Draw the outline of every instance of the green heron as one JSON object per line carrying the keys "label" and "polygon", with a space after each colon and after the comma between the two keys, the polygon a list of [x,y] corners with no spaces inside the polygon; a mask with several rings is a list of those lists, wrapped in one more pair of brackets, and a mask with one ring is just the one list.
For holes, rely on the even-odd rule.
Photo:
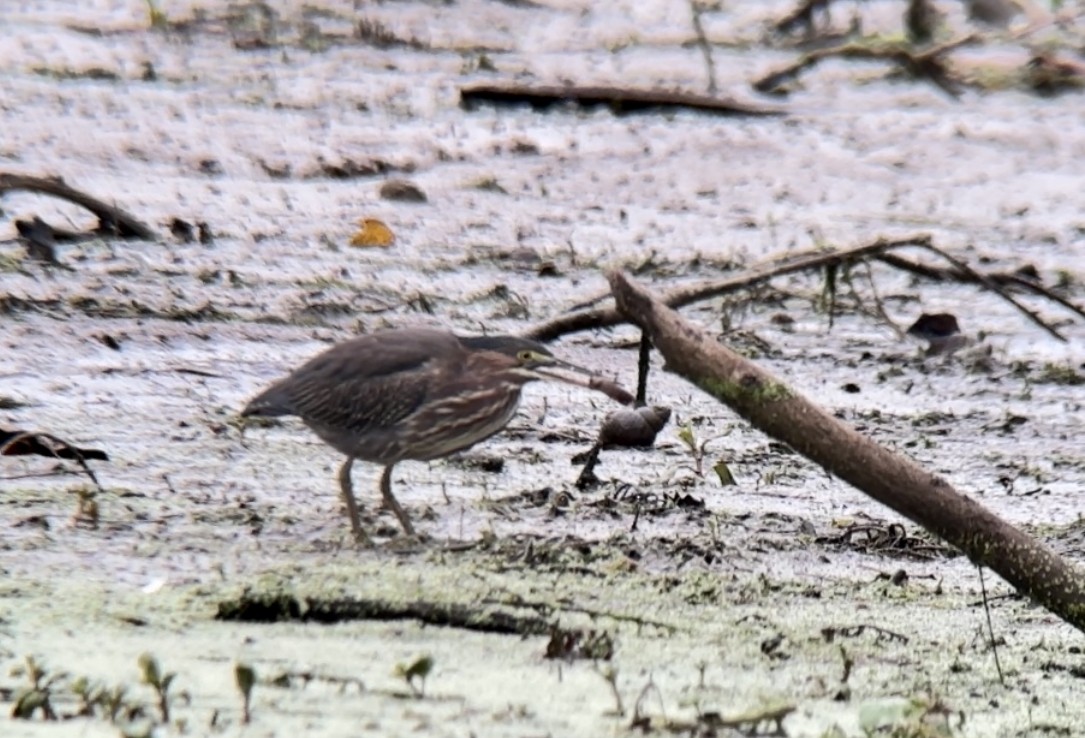
{"label": "green heron", "polygon": [[624,389],[581,368],[555,358],[545,346],[532,340],[511,336],[460,337],[441,330],[409,328],[382,331],[345,341],[320,354],[251,400],[242,412],[242,417],[296,415],[327,444],[348,457],[339,470],[340,486],[355,537],[366,544],[370,540],[362,528],[352,487],[351,469],[356,458],[385,466],[379,485],[385,506],[393,511],[407,535],[415,535],[411,519],[392,494],[391,475],[395,464],[404,460],[432,460],[466,449],[500,431],[515,414],[523,386],[534,380],[552,379],[598,390],[627,405],[633,398]]}

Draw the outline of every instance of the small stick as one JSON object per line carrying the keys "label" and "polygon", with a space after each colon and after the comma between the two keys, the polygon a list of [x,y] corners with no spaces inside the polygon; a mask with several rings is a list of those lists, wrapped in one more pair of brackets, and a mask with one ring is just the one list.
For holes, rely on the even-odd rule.
{"label": "small stick", "polygon": [[646,405],[646,395],[648,375],[650,368],[650,364],[651,342],[646,332],[642,331],[641,339],[639,349],[638,372],[638,378],[636,398],[636,407],[642,407]]}
{"label": "small stick", "polygon": [[696,35],[698,46],[701,50],[704,57],[708,79],[707,91],[709,95],[714,95],[717,90],[716,73],[711,49],[701,21],[702,8],[697,0],[690,0],[693,28]]}
{"label": "small stick", "polygon": [[[877,256],[876,258],[891,266],[931,280],[940,281],[950,280],[961,282],[973,282],[968,274],[959,270],[934,267],[919,263],[894,254],[885,253]],[[1014,273],[993,273],[985,275],[997,284],[1018,286],[1055,302],[1085,319],[1085,310],[1033,280]]]}

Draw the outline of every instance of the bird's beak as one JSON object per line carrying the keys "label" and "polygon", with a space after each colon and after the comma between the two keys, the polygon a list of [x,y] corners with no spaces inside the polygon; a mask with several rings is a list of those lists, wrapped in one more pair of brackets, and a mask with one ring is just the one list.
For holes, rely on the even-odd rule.
{"label": "bird's beak", "polygon": [[553,359],[545,365],[536,367],[534,371],[541,376],[568,384],[584,387],[604,393],[612,399],[622,404],[628,405],[634,402],[634,396],[614,381],[598,375],[583,367],[557,359]]}

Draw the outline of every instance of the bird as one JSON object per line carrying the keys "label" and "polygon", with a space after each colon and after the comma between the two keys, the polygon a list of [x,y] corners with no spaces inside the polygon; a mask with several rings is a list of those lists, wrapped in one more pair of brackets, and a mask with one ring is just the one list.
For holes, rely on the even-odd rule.
{"label": "bird", "polygon": [[460,336],[441,329],[414,327],[383,330],[349,339],[322,352],[253,398],[241,412],[242,418],[297,416],[323,441],[347,457],[337,475],[355,540],[366,546],[372,542],[361,525],[351,479],[352,463],[359,459],[384,466],[379,486],[385,506],[395,514],[406,536],[415,536],[414,525],[391,491],[393,467],[403,460],[429,461],[466,449],[502,430],[516,413],[522,388],[534,380],[554,380],[598,390],[626,405],[635,399],[625,389],[578,366],[559,360],[540,342],[510,335]]}

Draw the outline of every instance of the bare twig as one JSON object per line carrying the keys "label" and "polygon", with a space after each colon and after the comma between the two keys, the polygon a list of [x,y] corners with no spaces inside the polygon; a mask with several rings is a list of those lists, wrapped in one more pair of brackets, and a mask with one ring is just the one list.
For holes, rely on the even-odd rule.
{"label": "bare twig", "polygon": [[[970,283],[975,281],[969,273],[953,268],[944,268],[934,267],[910,260],[895,254],[886,253],[876,256],[879,260],[898,269],[935,281],[950,281]],[[1045,287],[1037,281],[1015,273],[990,273],[985,275],[994,284],[1014,286],[1035,293],[1068,309],[1080,317],[1085,318],[1085,310]]]}
{"label": "bare twig", "polygon": [[1000,682],[1003,686],[1007,685],[1001,665],[998,653],[998,645],[994,635],[993,627],[985,582],[984,574],[982,566],[977,566],[983,598],[983,604],[986,618],[986,622],[990,639],[989,641]]}
{"label": "bare twig", "polygon": [[[919,274],[924,267],[885,253],[899,248],[918,247],[939,255],[954,267],[954,272],[937,272],[938,278],[959,274],[958,280],[979,284],[993,291],[1054,337],[1064,341],[1065,337],[1031,310],[1012,297],[999,283],[999,279],[976,271],[961,260],[934,245],[930,234],[920,234],[894,239],[882,238],[867,244],[839,250],[818,250],[802,253],[787,259],[756,266],[740,274],[717,280],[678,287],[661,295],[660,301],[670,308],[677,308],[761,284],[775,277],[816,269],[832,269],[861,259],[878,258],[894,266],[906,264],[909,271]],[[597,307],[560,315],[531,329],[525,335],[536,340],[548,341],[569,333],[609,327],[625,321],[615,307]],[[1046,292],[1026,280],[1021,280],[1021,285],[1042,294]],[[1062,298],[1051,296],[1054,300],[1071,308],[1080,315],[1085,315]]]}
{"label": "bare twig", "polygon": [[815,25],[815,16],[819,10],[824,14],[828,15],[829,0],[801,0],[793,11],[775,23],[775,30],[780,33],[788,33],[800,27],[804,29],[807,35],[812,35]]}
{"label": "bare twig", "polygon": [[1027,316],[1030,320],[1056,338],[1064,342],[1068,340],[1054,328],[1043,321],[1036,313],[1020,303],[1005,291],[996,281],[981,273],[974,270],[964,262],[951,255],[947,252],[930,244],[925,248],[939,255],[971,279],[981,284],[1001,297]]}

